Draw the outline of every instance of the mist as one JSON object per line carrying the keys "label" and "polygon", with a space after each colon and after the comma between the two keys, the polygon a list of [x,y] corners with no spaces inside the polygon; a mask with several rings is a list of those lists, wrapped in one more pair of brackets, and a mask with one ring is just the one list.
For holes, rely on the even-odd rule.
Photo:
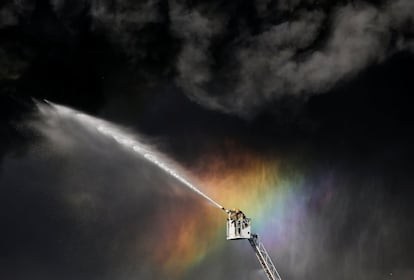
{"label": "mist", "polygon": [[[34,132],[37,140],[30,145],[28,152],[17,157],[10,155],[4,158],[1,173],[3,226],[7,230],[2,232],[2,259],[5,264],[0,272],[7,278],[20,279],[28,278],[99,279],[160,279],[168,275],[170,279],[208,279],[212,277],[249,279],[253,277],[265,279],[248,241],[225,241],[225,215],[206,200],[146,159],[79,119],[61,113],[50,105],[41,105],[39,110],[26,122],[25,129]],[[274,216],[266,213],[267,205],[254,205],[264,214],[258,227],[258,218],[251,217],[258,232],[284,278],[307,279],[377,279],[382,276],[408,280],[412,276],[409,259],[412,251],[407,246],[411,237],[412,227],[409,222],[408,206],[400,195],[393,195],[383,186],[388,174],[372,176],[370,171],[351,172],[347,164],[335,164],[328,167],[318,160],[312,160],[312,164],[298,165],[288,161],[280,171],[271,169],[264,175],[272,179],[278,171],[282,177],[273,182],[269,191],[276,191],[289,184],[282,202],[278,197],[270,205],[282,204]],[[191,252],[201,255],[202,260],[190,270],[183,270],[186,265],[178,260]],[[197,174],[200,159],[194,159],[194,169],[187,172],[198,182],[203,182],[203,174]],[[212,156],[231,165],[233,153]],[[214,175],[225,182],[228,171],[224,169],[222,174]],[[178,245],[184,235],[191,247]],[[117,127],[127,135],[135,134],[125,128]],[[302,179],[294,179],[299,170],[304,174]],[[217,201],[225,201],[224,197],[217,196]],[[208,193],[209,189],[207,183],[203,190]],[[221,234],[206,234],[212,230]],[[205,247],[207,241],[212,248]]]}

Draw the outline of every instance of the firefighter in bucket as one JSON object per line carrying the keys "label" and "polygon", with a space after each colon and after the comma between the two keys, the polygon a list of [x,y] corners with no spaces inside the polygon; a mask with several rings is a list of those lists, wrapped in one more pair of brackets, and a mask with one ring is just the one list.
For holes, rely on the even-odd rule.
{"label": "firefighter in bucket", "polygon": [[250,219],[246,218],[245,214],[239,209],[235,208],[236,209],[230,210],[228,212],[227,237],[227,239],[235,239],[250,238]]}

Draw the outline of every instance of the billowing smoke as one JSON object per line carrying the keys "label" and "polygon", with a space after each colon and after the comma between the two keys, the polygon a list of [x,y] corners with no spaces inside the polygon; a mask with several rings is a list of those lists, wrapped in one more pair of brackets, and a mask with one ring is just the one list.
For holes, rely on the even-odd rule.
{"label": "billowing smoke", "polygon": [[[355,75],[368,67],[382,62],[396,52],[412,49],[412,41],[414,10],[412,1],[406,0],[376,2],[368,1],[339,2],[302,0],[288,1],[275,1],[267,0],[226,3],[219,1],[198,1],[190,3],[178,0],[170,1],[147,0],[143,1],[119,0],[115,1],[95,0],[66,1],[62,0],[16,1],[5,3],[0,9],[0,28],[4,29],[31,24],[40,5],[49,6],[55,22],[48,22],[40,26],[45,37],[59,32],[80,41],[79,33],[98,34],[105,37],[125,55],[133,66],[139,80],[174,83],[192,100],[208,108],[251,118],[273,103],[285,98],[305,100],[310,96],[331,90],[339,83],[352,79]],[[4,77],[18,77],[30,62],[27,56],[3,45],[0,50],[0,57],[5,57],[0,74]]]}
{"label": "billowing smoke", "polygon": [[[361,2],[334,6],[327,12],[316,5],[312,8],[297,8],[301,1],[291,1],[291,3],[280,1],[280,7],[284,3],[293,10],[291,16],[279,18],[277,24],[272,24],[258,15],[258,31],[252,34],[246,26],[226,47],[226,57],[221,60],[214,60],[210,53],[215,51],[213,46],[205,52],[205,45],[189,52],[185,46],[179,55],[179,62],[188,61],[187,66],[197,60],[197,67],[192,67],[196,72],[192,73],[180,64],[178,82],[189,96],[194,100],[208,107],[245,116],[256,112],[269,103],[284,97],[306,98],[313,94],[323,93],[331,89],[339,82],[349,79],[367,67],[380,62],[397,51],[410,47],[406,37],[412,30],[414,7],[410,1],[401,1],[386,3],[380,6],[376,6]],[[204,25],[187,43],[206,33]],[[270,1],[259,1],[259,9],[264,10],[263,6],[268,6]]]}

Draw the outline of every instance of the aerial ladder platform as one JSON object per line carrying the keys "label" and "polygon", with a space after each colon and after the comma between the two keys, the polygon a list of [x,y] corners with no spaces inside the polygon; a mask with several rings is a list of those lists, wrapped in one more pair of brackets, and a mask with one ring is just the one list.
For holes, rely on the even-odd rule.
{"label": "aerial ladder platform", "polygon": [[266,275],[269,280],[281,280],[280,274],[278,272],[270,257],[263,244],[260,240],[257,234],[251,233],[251,219],[247,218],[241,210],[235,209],[233,210],[224,210],[228,213],[227,224],[227,240],[232,240],[247,239],[254,251]]}

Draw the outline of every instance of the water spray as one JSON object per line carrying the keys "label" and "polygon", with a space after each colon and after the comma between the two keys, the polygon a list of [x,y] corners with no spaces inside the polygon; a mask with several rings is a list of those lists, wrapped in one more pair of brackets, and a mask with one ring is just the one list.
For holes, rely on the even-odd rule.
{"label": "water spray", "polygon": [[[161,169],[198,194],[218,208],[222,209],[224,211],[228,212],[224,207],[198,189],[190,180],[179,174],[167,158],[153,150],[151,147],[140,142],[132,135],[130,135],[111,123],[91,116],[61,105],[55,104],[47,100],[43,101],[59,113],[67,117],[76,119],[82,123],[93,127],[100,133],[103,135],[113,139],[118,143],[125,147],[129,150],[142,156],[150,162],[154,164]],[[43,109],[38,106],[41,111]]]}
{"label": "water spray", "polygon": [[[44,100],[50,106],[60,114],[69,118],[75,119],[84,124],[91,126],[103,135],[111,138],[121,145],[127,148],[131,151],[140,155],[167,173],[217,207],[227,213],[227,240],[232,240],[247,239],[252,247],[265,273],[269,280],[282,280],[263,244],[259,239],[258,235],[251,233],[251,219],[247,218],[240,209],[228,210],[198,189],[192,182],[176,171],[176,170],[166,157],[158,153],[149,146],[144,144],[137,140],[134,136],[127,133],[116,126],[108,122],[60,105]],[[44,108],[38,104],[39,111],[44,111]]]}

